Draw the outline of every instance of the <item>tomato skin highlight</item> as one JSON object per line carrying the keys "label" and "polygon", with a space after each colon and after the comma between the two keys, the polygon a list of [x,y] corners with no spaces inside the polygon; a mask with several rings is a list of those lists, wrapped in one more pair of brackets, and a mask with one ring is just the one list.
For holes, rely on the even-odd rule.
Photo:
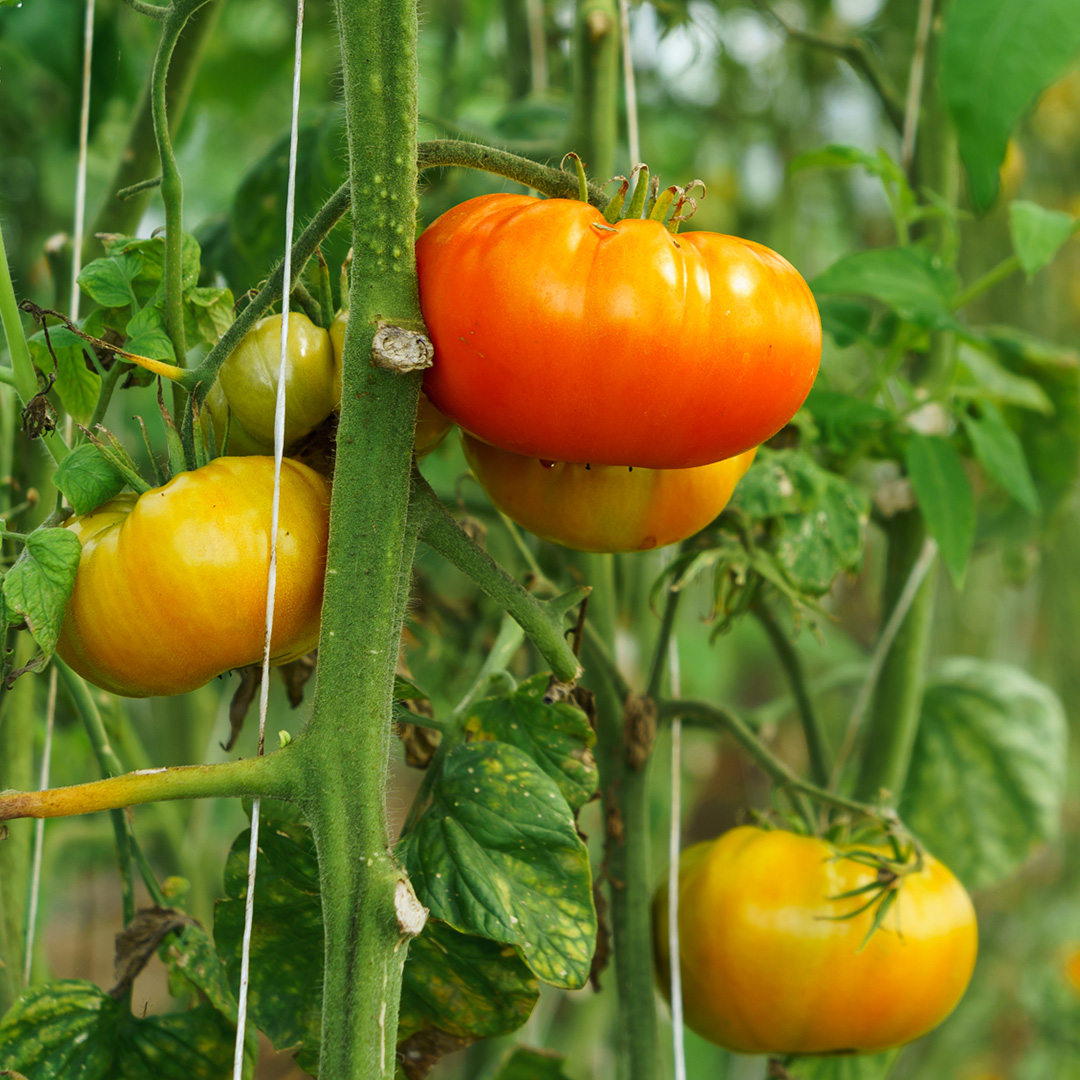
{"label": "tomato skin highlight", "polygon": [[[179,473],[163,486],[137,496],[126,492],[67,524],[84,545],[78,572],[57,645],[57,654],[94,686],[128,697],[178,694],[193,690],[230,669],[261,661],[263,649],[274,463],[272,457],[222,457],[195,471]],[[330,484],[324,477],[287,458],[282,462],[272,663],[280,665],[313,649],[318,642],[328,531]]]}
{"label": "tomato skin highlight", "polygon": [[503,194],[477,197],[449,210],[423,232],[416,245],[421,307],[435,350],[434,366],[425,373],[424,389],[438,408],[476,438],[524,456],[559,461],[665,468],[698,466],[729,458],[767,440],[789,421],[809,393],[821,357],[821,325],[813,295],[797,271],[778,254],[752,241],[706,232],[671,234],[659,222],[627,219],[608,225],[596,209],[583,202]]}
{"label": "tomato skin highlight", "polygon": [[[260,319],[224,362],[205,402],[213,420],[217,444],[221,446],[228,419],[230,456],[274,454],[274,426],[280,357],[281,318],[280,314]],[[284,442],[286,447],[310,432],[334,410],[340,398],[340,372],[328,332],[299,312],[290,312],[286,354],[286,412]]]}
{"label": "tomato skin highlight", "polygon": [[[744,826],[684,850],[679,865],[681,974],[686,1024],[701,1036],[730,1050],[752,1054],[874,1052],[907,1043],[937,1026],[957,1005],[971,978],[977,951],[977,931],[973,904],[959,881],[937,860],[924,855],[924,870],[904,876],[897,899],[881,925],[862,946],[873,920],[873,909],[845,920],[835,920],[865,904],[868,895],[828,900],[874,880],[873,868],[835,856],[839,850],[816,838]],[[666,984],[669,967],[667,933],[668,902],[666,881],[654,900],[654,939],[660,983]]]}
{"label": "tomato skin highlight", "polygon": [[696,468],[668,470],[563,463],[528,458],[492,447],[462,432],[462,445],[470,468],[495,505],[520,526],[542,538],[580,551],[615,553],[647,550],[677,542],[707,526],[727,504],[737,483],[753,461],[757,448],[731,459]]}

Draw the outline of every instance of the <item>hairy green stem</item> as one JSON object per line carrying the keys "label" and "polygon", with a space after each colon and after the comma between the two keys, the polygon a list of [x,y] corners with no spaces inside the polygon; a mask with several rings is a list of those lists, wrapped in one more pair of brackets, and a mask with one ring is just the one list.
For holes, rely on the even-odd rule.
{"label": "hairy green stem", "polygon": [[[480,144],[457,140],[431,140],[418,145],[418,164],[421,171],[436,167],[459,166],[488,172],[515,181],[553,198],[577,199],[578,195],[578,182],[575,174],[540,164],[515,154]],[[605,208],[609,200],[596,184],[589,184],[589,202],[601,210]]]}
{"label": "hairy green stem", "polygon": [[548,601],[541,601],[525,590],[461,529],[423,478],[417,475],[414,498],[427,510],[420,532],[421,540],[461,570],[518,622],[550,665],[556,677],[563,682],[573,682],[580,675],[581,667],[563,633],[563,615],[588,595],[588,589],[579,588]]}
{"label": "hairy green stem", "polygon": [[386,323],[414,336],[422,333],[414,254],[417,171],[416,122],[418,24],[415,0],[336,0],[346,114],[353,241],[341,404],[319,657],[311,720],[293,745],[300,751],[304,788],[301,800],[310,823],[319,860],[325,941],[320,1077],[326,1080],[389,1080],[395,1073],[398,1005],[407,938],[395,912],[395,900],[408,886],[392,855],[385,804],[395,670],[417,524],[409,510],[413,433],[419,389],[419,373],[400,374],[372,364],[376,330]]}
{"label": "hairy green stem", "polygon": [[655,700],[661,693],[663,678],[670,654],[670,644],[680,600],[683,594],[681,590],[668,589],[660,626],[654,646],[647,687],[646,694]]}
{"label": "hairy green stem", "polygon": [[[93,257],[92,248],[97,233],[132,234],[139,225],[155,188],[160,184],[161,178],[147,179],[149,173],[158,166],[158,155],[154,135],[152,78],[144,90],[126,145],[119,158],[114,174],[105,188],[105,195],[84,243],[83,263]],[[169,130],[174,136],[183,118],[207,41],[225,4],[213,3],[204,7],[189,20],[176,43],[169,65],[165,101]],[[120,198],[121,190],[129,193],[127,198]]]}
{"label": "hairy green stem", "polygon": [[[22,978],[24,969],[27,908],[27,883],[30,879],[32,851],[32,827],[27,822],[9,825],[9,835],[0,845],[0,1016],[4,1013],[23,989]],[[28,789],[34,785],[35,682],[30,678],[22,678],[0,698],[0,790],[9,787]],[[28,632],[17,637],[15,661],[19,664],[26,663],[37,648]]]}
{"label": "hairy green stem", "polygon": [[[864,736],[862,756],[854,792],[856,799],[875,802],[884,794],[895,805],[901,797],[918,728],[923,690],[924,671],[930,636],[936,575],[932,569],[925,576],[896,635],[881,670]],[[888,548],[885,576],[883,609],[885,620],[902,596],[913,567],[922,554],[925,540],[925,527],[920,514],[914,510],[900,513],[889,519],[885,526]]]}
{"label": "hairy green stem", "polygon": [[775,620],[769,608],[761,601],[753,605],[752,610],[765,631],[789,682],[806,741],[811,776],[816,784],[822,787],[828,786],[831,772],[830,756],[824,731],[810,695],[805,674],[798,653],[789,637]]}
{"label": "hairy green stem", "polygon": [[[597,717],[597,740],[595,752],[604,807],[605,833],[605,861],[602,873],[609,885],[611,928],[617,990],[617,1076],[626,1080],[656,1080],[659,1067],[659,1036],[652,968],[651,935],[651,878],[649,870],[647,764],[642,759],[630,764],[624,709],[630,698],[623,697],[610,677],[607,664],[597,656],[591,637],[585,636],[584,648],[590,688],[594,691]],[[598,633],[610,642],[611,620],[600,613]],[[598,595],[614,584],[610,575],[605,581],[594,578]]]}
{"label": "hairy green stem", "polygon": [[183,218],[183,185],[173,149],[169,124],[166,86],[173,53],[187,20],[208,0],[177,0],[168,9],[162,24],[161,34],[151,74],[151,101],[154,135],[160,161],[161,191],[165,212],[165,252],[163,278],[165,293],[164,315],[167,333],[172,343],[177,364],[184,367],[187,351],[183,312],[182,277]]}
{"label": "hairy green stem", "polygon": [[[0,325],[2,325],[10,356],[14,384],[20,400],[24,408],[39,391],[37,374],[27,346],[5,249],[2,228],[0,226]],[[70,451],[59,434],[55,431],[42,436],[42,441],[56,463],[61,462]]]}
{"label": "hairy green stem", "polygon": [[801,796],[861,816],[884,822],[894,820],[872,805],[842,796],[803,779],[765,747],[743,720],[726,709],[704,702],[688,700],[658,702],[658,718],[666,720],[682,717],[686,721],[701,723],[718,728],[731,735],[734,740],[767,775],[786,792],[809,826],[813,827],[813,815],[809,814]]}
{"label": "hairy green stem", "polygon": [[573,81],[572,112],[569,137],[570,145],[583,159],[592,175],[605,180],[614,173],[617,139],[620,42],[618,0],[576,0],[573,51]]}

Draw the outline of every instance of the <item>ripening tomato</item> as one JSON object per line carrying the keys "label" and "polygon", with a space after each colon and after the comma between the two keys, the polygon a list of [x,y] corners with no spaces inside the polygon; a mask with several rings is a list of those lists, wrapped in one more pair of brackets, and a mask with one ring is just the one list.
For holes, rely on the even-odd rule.
{"label": "ripening tomato", "polygon": [[[680,966],[686,1023],[701,1036],[733,1051],[754,1054],[873,1052],[903,1044],[931,1030],[953,1010],[969,983],[976,957],[977,934],[974,910],[964,887],[939,861],[925,855],[923,869],[900,878],[895,900],[881,924],[867,939],[875,910],[844,919],[873,895],[841,896],[875,881],[875,870],[821,840],[784,831],[741,827],[683,851],[679,873]],[[654,937],[661,983],[668,983],[667,887],[659,889],[654,905]]]}
{"label": "ripening tomato", "polygon": [[[224,362],[206,400],[220,448],[228,420],[229,428],[229,456],[274,453],[274,425],[280,356],[281,314],[259,320]],[[336,408],[340,395],[340,372],[328,332],[300,312],[289,312],[286,365],[286,409],[284,443],[286,447],[318,426]]]}
{"label": "ripening tomato", "polygon": [[425,374],[424,389],[438,408],[476,438],[524,456],[557,461],[662,468],[698,466],[730,458],[764,442],[788,422],[806,398],[817,372],[821,348],[821,323],[811,291],[795,269],[778,254],[753,241],[706,232],[670,233],[659,221],[628,219],[609,225],[594,207],[578,201],[499,194],[473,198],[442,215],[421,235],[416,246],[421,306],[435,351],[434,365]]}
{"label": "ripening tomato", "polygon": [[737,483],[752,463],[757,448],[727,460],[694,468],[661,470],[616,466],[571,464],[527,458],[483,443],[462,432],[462,443],[469,466],[496,506],[519,525],[542,538],[585,552],[625,552],[646,550],[677,542],[707,526],[726,505]]}
{"label": "ripening tomato", "polygon": [[[434,449],[441,443],[452,426],[452,422],[433,405],[422,390],[419,396],[414,442],[416,455],[419,459]],[[349,311],[343,310],[338,313],[331,325],[329,331],[334,350],[336,365],[335,408],[340,404],[342,362],[345,332]]]}
{"label": "ripening tomato", "polygon": [[[221,457],[196,470],[177,474],[167,484],[138,496],[128,492],[67,523],[82,543],[81,559],[56,651],[73,669],[97,687],[130,697],[177,694],[195,689],[227,670],[261,661],[264,641],[274,461],[267,457]],[[277,542],[277,571],[271,663],[283,664],[315,648],[318,639],[328,534],[330,484],[325,478],[295,461],[283,459]]]}

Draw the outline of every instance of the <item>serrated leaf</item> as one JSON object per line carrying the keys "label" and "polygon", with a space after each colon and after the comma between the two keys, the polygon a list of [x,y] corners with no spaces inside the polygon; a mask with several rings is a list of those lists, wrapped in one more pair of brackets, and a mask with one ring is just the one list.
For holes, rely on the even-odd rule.
{"label": "serrated leaf", "polygon": [[883,432],[893,419],[889,412],[863,399],[852,395],[814,388],[805,402],[805,407],[813,417],[827,447],[835,454],[848,453],[880,441]]}
{"label": "serrated leaf", "polygon": [[841,294],[870,296],[884,303],[904,320],[931,329],[956,329],[959,325],[952,314],[950,303],[957,290],[958,280],[954,272],[943,264],[938,257],[923,247],[907,246],[873,249],[843,257],[810,282],[814,295]]}
{"label": "serrated leaf", "polygon": [[551,1051],[540,1050],[526,1047],[515,1047],[489,1080],[568,1080],[563,1067],[566,1061],[564,1056]]}
{"label": "serrated leaf", "polygon": [[30,534],[19,557],[3,579],[3,591],[10,618],[13,614],[26,621],[32,635],[47,656],[54,651],[59,634],[67,601],[73,588],[81,554],[81,544],[73,532],[63,528],[37,529]]}
{"label": "serrated leaf", "polygon": [[234,298],[230,289],[216,287],[195,287],[185,294],[185,329],[190,344],[201,342],[212,346],[224,333],[234,320],[233,313]]}
{"label": "serrated leaf", "polygon": [[579,988],[586,981],[595,944],[596,926],[588,854],[576,830],[573,815],[555,783],[524,752],[504,743],[476,742],[454,747],[445,760],[442,773],[433,785],[431,803],[413,830],[398,846],[419,898],[435,917],[462,931],[516,946],[539,979],[564,988]]}
{"label": "serrated leaf", "polygon": [[129,321],[126,327],[127,340],[124,347],[127,351],[153,359],[163,360],[175,363],[175,351],[167,331],[164,313],[161,307],[154,305],[148,305]]}
{"label": "serrated leaf", "polygon": [[794,589],[812,596],[824,596],[839,573],[856,571],[863,561],[865,528],[868,520],[868,503],[865,495],[838,475],[820,467],[805,452],[795,450],[774,452],[762,450],[737,488],[730,506],[742,511],[751,522],[766,534],[762,543],[775,553]]}
{"label": "serrated leaf", "polygon": [[1016,433],[1007,424],[999,411],[990,403],[984,403],[979,418],[965,412],[961,414],[961,420],[970,439],[977,458],[991,477],[996,481],[1030,513],[1039,513],[1040,502],[1021,441]]}
{"label": "serrated leaf", "polygon": [[530,1015],[539,995],[539,983],[513,947],[458,932],[435,919],[429,919],[421,935],[411,941],[403,975],[398,1037],[399,1042],[430,1027],[469,1041],[505,1035],[521,1027]]}
{"label": "serrated leaf", "polygon": [[414,700],[429,700],[429,695],[424,691],[413,681],[409,678],[396,674],[395,673],[393,695],[395,701]]}
{"label": "serrated leaf", "polygon": [[121,256],[96,259],[86,265],[80,272],[77,279],[79,286],[88,297],[103,308],[121,308],[138,304],[132,283],[139,273],[141,262],[136,256]]}
{"label": "serrated leaf", "polygon": [[126,484],[125,480],[99,452],[92,444],[84,443],[71,452],[58,466],[52,480],[78,514],[87,513],[122,491]]}
{"label": "serrated leaf", "polygon": [[969,658],[954,658],[943,663],[934,673],[924,693],[920,725],[901,809],[904,821],[969,888],[984,887],[1004,878],[1026,860],[1035,846],[1057,835],[1066,783],[1067,721],[1060,701],[1051,689],[1014,665]]}
{"label": "serrated leaf", "polygon": [[[981,349],[968,344],[961,344],[958,350],[958,359],[961,366],[969,375],[981,394],[1000,404],[1031,410],[1044,415],[1053,415],[1055,405],[1036,381],[1016,375],[998,363]],[[968,396],[962,383],[955,388],[963,396]]]}
{"label": "serrated leaf", "polygon": [[[307,1070],[317,1068],[321,1027],[324,940],[317,860],[310,828],[302,824],[263,819],[261,824],[257,887],[255,893],[249,997],[249,1009],[257,1024],[279,1050],[299,1046],[298,1062]],[[215,905],[214,937],[235,986],[239,981],[250,831],[246,829],[234,842],[225,866],[225,898]]]}
{"label": "serrated leaf", "polygon": [[470,708],[464,728],[473,739],[508,743],[523,751],[556,783],[572,810],[576,812],[594,796],[598,785],[597,768],[590,749],[595,744],[595,735],[585,714],[570,703],[545,704],[543,700],[550,678],[542,672],[521,684],[513,694],[484,699]]}
{"label": "serrated leaf", "polygon": [[204,1004],[186,1012],[139,1018],[96,986],[82,980],[62,980],[35,986],[25,992],[0,1021],[0,1068],[19,1071],[33,1080],[187,1080],[221,1080],[230,1073],[235,1030],[213,1007]]}
{"label": "serrated leaf", "polygon": [[926,436],[913,432],[908,439],[905,462],[912,488],[930,534],[937,542],[944,562],[954,582],[959,586],[963,579],[975,535],[975,509],[973,492],[957,451],[947,439],[939,436]]}
{"label": "serrated leaf", "polygon": [[1069,213],[1048,209],[1032,202],[1016,200],[1009,204],[1009,227],[1014,250],[1024,271],[1029,278],[1049,263],[1073,233],[1074,219]]}
{"label": "serrated leaf", "polygon": [[1038,95],[1058,77],[1080,48],[1080,25],[1075,0],[951,0],[944,13],[945,24],[940,47],[940,73],[943,98],[955,126],[960,154],[968,175],[973,202],[978,210],[987,210],[995,200],[1009,136]]}

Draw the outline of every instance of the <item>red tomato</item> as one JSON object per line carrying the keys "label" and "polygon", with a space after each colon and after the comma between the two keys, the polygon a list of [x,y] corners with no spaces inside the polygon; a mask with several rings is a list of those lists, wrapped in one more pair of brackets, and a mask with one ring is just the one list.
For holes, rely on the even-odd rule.
{"label": "red tomato", "polygon": [[519,525],[540,537],[584,552],[624,552],[646,550],[675,543],[699,531],[712,521],[728,502],[737,483],[753,461],[757,448],[727,460],[695,468],[668,470],[546,462],[500,450],[462,433],[463,446],[469,466],[496,506]]}
{"label": "red tomato", "polygon": [[753,241],[705,232],[672,235],[657,221],[626,219],[609,226],[597,210],[583,202],[502,194],[474,198],[445,213],[422,234],[416,246],[421,306],[435,350],[435,364],[425,375],[425,390],[440,410],[479,439],[523,456],[566,462],[670,468],[698,466],[730,458],[767,440],[792,418],[811,388],[820,359],[821,329],[816,305],[807,284],[783,257]]}

